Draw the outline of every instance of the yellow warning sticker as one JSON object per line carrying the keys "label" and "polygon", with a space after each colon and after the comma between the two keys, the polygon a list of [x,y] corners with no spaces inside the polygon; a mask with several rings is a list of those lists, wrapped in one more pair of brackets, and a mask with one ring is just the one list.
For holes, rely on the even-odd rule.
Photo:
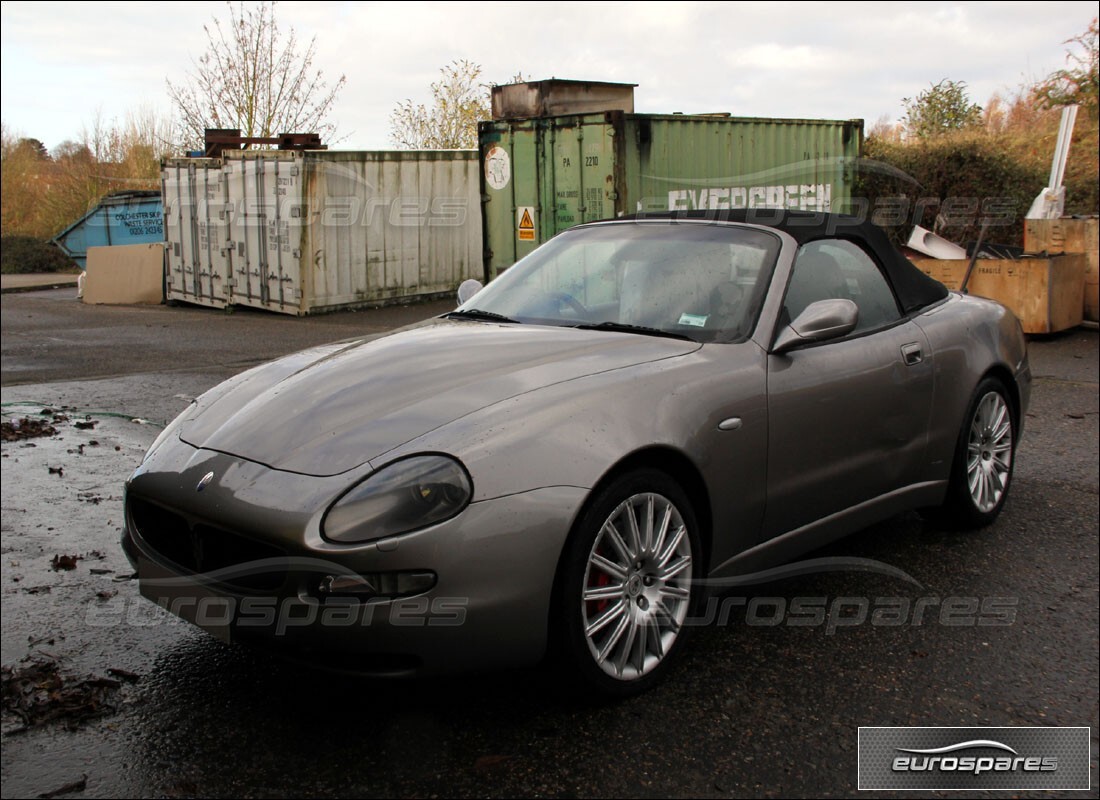
{"label": "yellow warning sticker", "polygon": [[517,231],[518,239],[522,241],[535,241],[534,207],[517,207]]}

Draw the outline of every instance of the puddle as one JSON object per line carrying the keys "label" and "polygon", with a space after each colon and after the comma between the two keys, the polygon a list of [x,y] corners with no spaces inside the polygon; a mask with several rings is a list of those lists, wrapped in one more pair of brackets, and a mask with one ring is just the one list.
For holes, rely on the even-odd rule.
{"label": "puddle", "polygon": [[[118,544],[123,522],[123,484],[160,428],[149,425],[137,425],[121,417],[89,418],[73,409],[49,408],[42,414],[43,406],[15,406],[5,403],[5,421],[32,420],[18,425],[18,430],[36,429],[39,419],[55,429],[55,434],[5,440],[0,445],[2,472],[2,530],[0,534],[0,591],[3,597],[4,625],[2,664],[11,668],[27,657],[40,657],[44,648],[67,669],[103,633],[87,624],[88,611],[120,588],[115,579],[128,577],[132,571]],[[84,664],[77,673],[99,674],[112,665]]]}

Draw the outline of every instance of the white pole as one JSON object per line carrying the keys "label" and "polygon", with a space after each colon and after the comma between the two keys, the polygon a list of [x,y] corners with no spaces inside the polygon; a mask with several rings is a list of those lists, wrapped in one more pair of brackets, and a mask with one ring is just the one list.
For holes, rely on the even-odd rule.
{"label": "white pole", "polygon": [[1060,126],[1050,178],[1049,189],[1056,191],[1062,186],[1076,117],[1078,109],[1076,105],[1065,106],[1062,114]]}

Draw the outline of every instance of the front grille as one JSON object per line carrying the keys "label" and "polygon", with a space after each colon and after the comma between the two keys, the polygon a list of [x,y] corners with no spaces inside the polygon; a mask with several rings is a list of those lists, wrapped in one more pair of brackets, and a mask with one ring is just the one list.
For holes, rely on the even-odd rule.
{"label": "front grille", "polygon": [[[191,523],[182,515],[131,494],[127,500],[128,514],[136,534],[144,544],[161,558],[187,573],[203,575],[226,569],[226,574],[214,576],[215,581],[235,591],[273,591],[282,586],[286,578],[286,552],[228,530],[200,523]],[[278,559],[280,564],[249,575],[248,566],[266,559]]]}

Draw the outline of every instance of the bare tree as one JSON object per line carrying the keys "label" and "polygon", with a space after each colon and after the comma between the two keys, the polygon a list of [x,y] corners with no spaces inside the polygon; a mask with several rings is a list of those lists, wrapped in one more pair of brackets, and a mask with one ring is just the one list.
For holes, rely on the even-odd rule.
{"label": "bare tree", "polygon": [[267,137],[288,132],[317,132],[325,139],[333,138],[336,126],[327,119],[339,92],[347,81],[343,74],[330,88],[320,69],[314,69],[315,36],[303,50],[292,27],[284,34],[276,19],[274,1],[251,6],[228,4],[230,19],[226,26],[215,17],[212,25],[203,25],[209,45],[183,83],[167,82],[169,94],[179,115],[187,146],[202,146],[205,128],[238,128],[244,136]]}
{"label": "bare tree", "polygon": [[867,138],[875,138],[884,141],[896,142],[901,140],[902,128],[901,124],[893,122],[889,114],[882,114],[867,132]]}
{"label": "bare tree", "polygon": [[[407,99],[394,110],[390,119],[392,141],[399,147],[409,149],[464,149],[477,147],[477,121],[490,118],[490,85],[478,82],[482,72],[481,66],[464,59],[457,59],[441,69],[441,79],[429,86],[433,100],[430,108]],[[523,82],[522,73],[516,73],[511,82]]]}

